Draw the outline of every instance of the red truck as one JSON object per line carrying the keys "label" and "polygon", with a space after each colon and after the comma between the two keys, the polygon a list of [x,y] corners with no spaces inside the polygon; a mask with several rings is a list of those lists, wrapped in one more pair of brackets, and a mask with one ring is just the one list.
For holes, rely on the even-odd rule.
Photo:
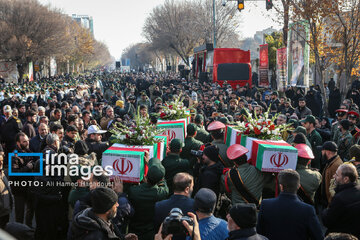
{"label": "red truck", "polygon": [[225,80],[235,89],[237,85],[243,86],[247,84],[251,88],[252,80],[252,73],[250,59],[250,51],[245,51],[238,48],[215,48],[214,50],[212,44],[205,44],[194,49],[194,58],[192,63],[193,67],[193,76],[196,78],[200,78],[200,80],[209,79],[210,81],[218,83],[222,86]]}

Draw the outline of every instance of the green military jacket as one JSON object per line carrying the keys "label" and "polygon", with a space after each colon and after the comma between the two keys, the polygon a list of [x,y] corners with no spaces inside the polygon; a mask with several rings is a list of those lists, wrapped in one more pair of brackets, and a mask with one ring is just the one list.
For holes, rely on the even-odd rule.
{"label": "green military jacket", "polygon": [[140,240],[153,240],[155,232],[154,231],[154,226],[153,222],[155,205],[156,202],[166,199],[168,195],[169,191],[166,182],[163,180],[156,185],[152,185],[148,183],[142,183],[139,185],[133,185],[129,188],[128,193],[128,198],[135,210],[134,216],[132,218],[129,225],[129,232],[137,234]]}
{"label": "green military jacket", "polygon": [[211,137],[210,133],[209,133],[204,129],[200,126],[197,125],[198,129],[197,130],[197,136],[196,134],[195,139],[200,141],[204,144],[211,142]]}
{"label": "green military jacket", "polygon": [[339,130],[339,137],[337,143],[336,141],[338,148],[338,154],[343,161],[348,161],[350,160],[349,151],[350,147],[354,144],[354,138],[349,131],[344,132],[346,133],[341,133]]}
{"label": "green military jacket", "polygon": [[151,105],[151,104],[149,100],[148,99],[144,101],[143,100],[139,100],[137,103],[137,107],[140,107],[142,105],[146,106],[149,112]]}
{"label": "green military jacket", "polygon": [[191,154],[191,150],[199,150],[200,148],[203,144],[202,142],[192,137],[186,137],[184,142],[185,144],[185,145],[182,149],[180,156],[182,158],[189,160],[191,170],[195,164],[197,160],[197,158],[193,155]]}
{"label": "green military jacket", "polygon": [[167,184],[169,188],[170,195],[173,191],[173,177],[178,173],[182,172],[186,172],[191,173],[190,163],[187,159],[183,159],[177,154],[173,153],[169,153],[163,160],[162,162],[161,162],[165,169],[165,177]]}
{"label": "green military jacket", "polygon": [[308,139],[311,145],[315,158],[312,162],[311,165],[311,167],[315,168],[320,169],[320,162],[321,154],[321,150],[316,147],[321,146],[323,144],[321,135],[315,130],[314,130],[309,134],[307,135],[307,139]]}
{"label": "green military jacket", "polygon": [[221,140],[214,140],[213,139],[212,144],[218,147],[219,149],[219,154],[221,158],[223,161],[224,167],[229,168],[235,165],[234,164],[231,160],[229,160],[227,156],[227,152],[228,146]]}
{"label": "green military jacket", "polygon": [[315,170],[312,170],[306,166],[298,164],[295,170],[299,173],[300,177],[300,182],[301,186],[309,198],[314,202],[314,197],[317,190],[320,185],[322,180],[322,176],[321,173]]}
{"label": "green military jacket", "polygon": [[[263,188],[265,184],[268,181],[272,180],[270,173],[264,173],[260,171],[253,166],[247,163],[245,163],[237,167],[238,171],[244,184],[250,193],[260,201],[262,194]],[[231,200],[233,205],[239,203],[246,203],[246,202],[238,191],[232,183],[228,174],[222,176],[222,182],[226,190],[230,190],[231,194]]]}

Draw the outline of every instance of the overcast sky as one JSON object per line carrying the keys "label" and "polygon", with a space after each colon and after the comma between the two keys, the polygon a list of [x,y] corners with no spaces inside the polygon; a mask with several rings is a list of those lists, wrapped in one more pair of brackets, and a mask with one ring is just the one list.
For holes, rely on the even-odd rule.
{"label": "overcast sky", "polygon": [[[142,35],[142,28],[146,18],[151,11],[153,7],[162,4],[165,0],[139,0],[135,1],[131,0],[38,0],[43,4],[58,8],[68,15],[74,14],[81,15],[89,15],[93,17],[95,38],[106,43],[109,48],[110,52],[116,59],[120,58],[123,49],[133,43],[145,41]],[[255,2],[245,2],[245,10],[236,14],[242,15],[242,22],[240,31],[242,37],[252,37],[255,32],[272,26],[277,29],[281,28],[267,16],[272,11],[266,12],[265,7],[265,1]],[[236,6],[236,2],[232,1],[227,3]]]}

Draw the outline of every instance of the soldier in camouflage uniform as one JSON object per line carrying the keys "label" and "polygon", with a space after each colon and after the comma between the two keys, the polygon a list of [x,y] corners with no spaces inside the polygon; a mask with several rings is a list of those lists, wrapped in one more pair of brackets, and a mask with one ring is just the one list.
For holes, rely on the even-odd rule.
{"label": "soldier in camouflage uniform", "polygon": [[195,123],[197,126],[197,133],[195,137],[195,139],[200,141],[204,144],[211,142],[211,137],[210,133],[205,130],[203,125],[204,123],[204,119],[203,115],[199,114],[197,114],[195,118]]}
{"label": "soldier in camouflage uniform", "polygon": [[300,187],[298,191],[299,197],[306,203],[314,205],[314,197],[317,190],[321,183],[322,177],[321,173],[315,170],[310,169],[309,166],[312,159],[314,159],[314,155],[310,147],[305,144],[298,144],[294,147],[298,149],[298,159],[296,169],[300,176]]}
{"label": "soldier in camouflage uniform", "polygon": [[224,167],[229,168],[233,166],[233,162],[229,160],[226,153],[228,148],[229,147],[225,144],[224,143],[224,130],[226,126],[222,123],[218,121],[213,121],[215,122],[210,123],[208,127],[209,132],[210,130],[211,135],[214,140],[211,143],[219,148],[219,154],[221,158],[221,161],[224,166]]}
{"label": "soldier in camouflage uniform", "polygon": [[348,161],[350,160],[349,151],[350,147],[354,144],[354,139],[350,132],[349,133],[350,124],[349,120],[345,119],[343,120],[341,120],[339,126],[339,136],[337,144],[338,146],[338,154],[344,162]]}
{"label": "soldier in camouflage uniform", "polygon": [[347,118],[347,114],[348,110],[346,109],[340,109],[336,110],[337,121],[336,122],[332,124],[331,131],[331,135],[334,142],[337,142],[339,135],[339,122],[342,120]]}
{"label": "soldier in camouflage uniform", "polygon": [[360,130],[357,126],[359,119],[360,116],[358,112],[354,111],[349,111],[347,115],[350,123],[350,127],[349,131],[353,137],[355,143],[358,143],[360,135]]}

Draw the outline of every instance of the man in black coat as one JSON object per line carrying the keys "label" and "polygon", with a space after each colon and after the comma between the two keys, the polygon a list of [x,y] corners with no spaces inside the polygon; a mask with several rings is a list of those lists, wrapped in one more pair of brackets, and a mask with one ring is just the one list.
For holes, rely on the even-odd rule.
{"label": "man in black coat", "polygon": [[229,232],[229,236],[227,240],[267,240],[268,238],[256,233],[257,214],[256,204],[252,204],[238,203],[232,207],[227,215],[228,226]]}
{"label": "man in black coat", "polygon": [[194,194],[201,188],[208,188],[215,192],[218,197],[220,190],[220,184],[221,178],[223,171],[223,166],[220,159],[219,154],[219,148],[214,145],[210,145],[205,148],[203,152],[202,161],[203,165],[199,169],[200,163],[196,164],[194,172],[198,172],[198,180],[195,187],[196,191]]}
{"label": "man in black coat", "polygon": [[277,198],[263,200],[261,204],[258,220],[257,229],[258,233],[263,235],[270,239],[283,239],[302,240],[309,239],[322,240],[324,237],[321,229],[320,224],[313,207],[300,201],[296,194],[300,186],[300,176],[295,170],[282,170],[278,176],[281,193]]}
{"label": "man in black coat", "polygon": [[360,187],[357,183],[358,175],[357,171],[354,165],[345,163],[339,166],[334,176],[337,185],[335,189],[336,193],[331,202],[328,208],[322,212],[322,219],[324,224],[328,229],[328,233],[335,232],[339,232],[352,234],[359,238],[360,238],[360,230],[359,226],[358,219],[360,212]]}
{"label": "man in black coat", "polygon": [[[174,208],[180,208],[185,216],[189,212],[195,212],[193,207],[194,203],[194,200],[190,198],[191,194],[192,194],[194,182],[193,181],[193,177],[187,173],[178,173],[174,176],[173,187],[174,193],[169,199],[158,202],[155,204],[155,208],[154,221],[155,229],[157,232],[161,224],[164,220],[169,214],[169,212]],[[183,238],[175,238],[178,239],[185,239],[184,235]]]}
{"label": "man in black coat", "polygon": [[116,216],[118,203],[118,196],[112,189],[100,187],[95,189],[91,192],[91,197],[92,207],[84,210],[75,216],[71,226],[72,235],[72,239],[105,239],[123,239],[123,237],[118,229],[110,220]]}
{"label": "man in black coat", "polygon": [[41,151],[40,148],[42,142],[45,141],[46,141],[46,137],[49,131],[49,130],[48,126],[44,123],[41,123],[39,126],[38,130],[39,134],[31,139],[30,142],[29,147],[31,152],[39,152]]}

